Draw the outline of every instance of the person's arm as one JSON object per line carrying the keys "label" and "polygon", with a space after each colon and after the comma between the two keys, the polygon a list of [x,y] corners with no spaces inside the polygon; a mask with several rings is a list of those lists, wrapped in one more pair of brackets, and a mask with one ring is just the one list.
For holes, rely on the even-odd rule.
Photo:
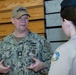
{"label": "person's arm", "polygon": [[44,66],[43,62],[42,62],[36,58],[34,57],[32,57],[32,60],[35,62],[33,63],[29,66],[27,68],[32,70],[36,72],[37,72],[44,68]]}
{"label": "person's arm", "polygon": [[51,64],[51,58],[53,54],[53,50],[52,52],[50,43],[46,40],[45,39],[41,52],[41,56],[42,60],[41,61],[43,62],[44,66],[44,68],[40,70],[40,73],[44,74],[48,74],[49,69]]}
{"label": "person's arm", "polygon": [[3,54],[3,47],[2,49],[3,44],[4,43],[0,42],[0,75],[2,75],[8,73],[10,69],[10,66],[9,65],[5,66],[4,65],[4,60],[2,56]]}
{"label": "person's arm", "polygon": [[10,66],[9,65],[5,66],[3,64],[4,60],[2,59],[0,62],[0,73],[5,73],[5,74],[9,72],[10,68]]}
{"label": "person's arm", "polygon": [[50,43],[45,40],[45,42],[43,39],[43,42],[42,40],[39,48],[41,50],[39,51],[40,57],[37,58],[33,57],[32,60],[36,62],[34,63],[33,63],[29,66],[27,68],[32,70],[36,72],[38,72],[42,74],[48,74],[48,73],[50,66],[51,62],[51,58],[53,54],[53,51],[52,53]]}
{"label": "person's arm", "polygon": [[47,75],[69,75],[71,67],[71,63],[72,63],[70,58],[71,54],[70,56],[70,52],[71,51],[67,52],[67,48],[64,47],[64,50],[63,48],[59,49],[56,50],[52,58],[51,62],[51,66],[49,72],[49,74]]}

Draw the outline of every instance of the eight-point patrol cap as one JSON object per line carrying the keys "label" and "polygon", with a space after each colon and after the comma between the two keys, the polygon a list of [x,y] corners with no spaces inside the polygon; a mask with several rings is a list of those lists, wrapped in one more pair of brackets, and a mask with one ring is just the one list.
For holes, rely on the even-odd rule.
{"label": "eight-point patrol cap", "polygon": [[26,8],[22,6],[19,6],[15,7],[12,11],[12,18],[19,18],[23,15],[27,15],[30,16]]}
{"label": "eight-point patrol cap", "polygon": [[63,0],[61,3],[61,8],[63,8],[69,6],[76,6],[76,0]]}

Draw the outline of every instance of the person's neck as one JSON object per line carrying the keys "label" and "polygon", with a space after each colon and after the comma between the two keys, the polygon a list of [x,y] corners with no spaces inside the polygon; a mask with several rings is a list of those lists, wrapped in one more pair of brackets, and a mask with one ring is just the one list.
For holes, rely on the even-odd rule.
{"label": "person's neck", "polygon": [[72,37],[76,34],[76,30],[74,26],[71,26],[70,31],[71,37]]}
{"label": "person's neck", "polygon": [[73,32],[71,35],[72,38],[75,34],[76,36],[76,32]]}
{"label": "person's neck", "polygon": [[13,34],[15,37],[23,37],[27,35],[28,34],[28,30],[22,32],[18,31],[14,31]]}

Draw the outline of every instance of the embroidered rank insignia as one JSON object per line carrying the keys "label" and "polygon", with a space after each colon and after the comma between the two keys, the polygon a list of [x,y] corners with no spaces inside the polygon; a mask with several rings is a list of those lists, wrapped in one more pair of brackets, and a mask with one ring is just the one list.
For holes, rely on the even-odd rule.
{"label": "embroidered rank insignia", "polygon": [[56,50],[52,58],[52,61],[57,61],[59,59],[60,55],[61,54],[57,51]]}

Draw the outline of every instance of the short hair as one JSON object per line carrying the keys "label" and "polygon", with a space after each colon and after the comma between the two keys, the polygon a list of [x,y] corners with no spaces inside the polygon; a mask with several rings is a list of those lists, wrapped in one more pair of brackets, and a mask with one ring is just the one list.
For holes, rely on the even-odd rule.
{"label": "short hair", "polygon": [[76,28],[76,7],[70,6],[68,6],[63,8],[60,10],[61,17],[64,19],[66,19],[72,21]]}

